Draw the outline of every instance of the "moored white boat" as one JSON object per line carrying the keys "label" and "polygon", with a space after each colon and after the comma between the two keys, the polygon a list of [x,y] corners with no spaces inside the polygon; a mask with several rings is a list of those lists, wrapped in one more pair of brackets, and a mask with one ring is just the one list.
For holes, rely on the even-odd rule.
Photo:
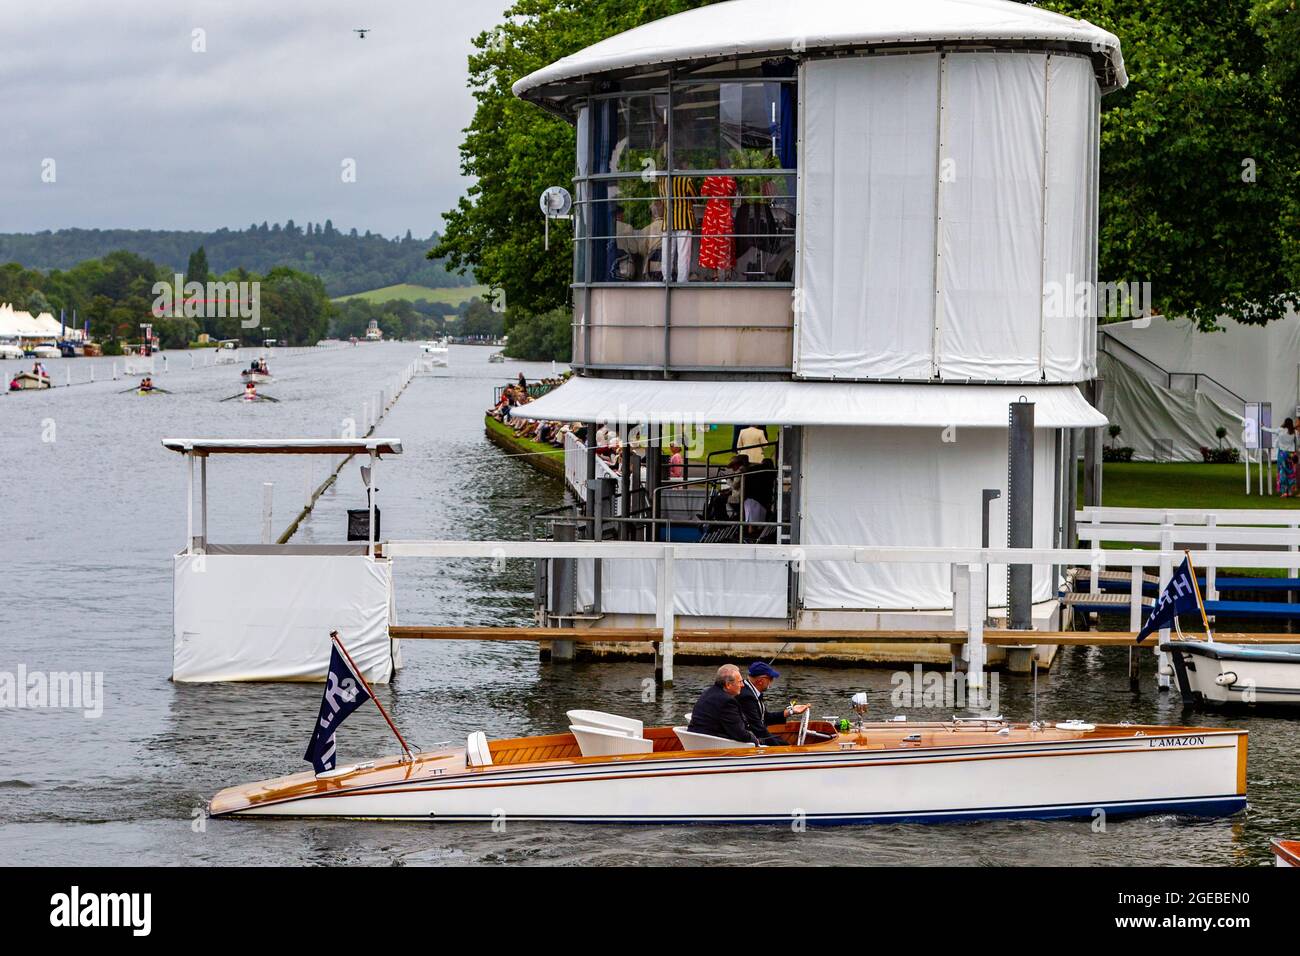
{"label": "moored white boat", "polygon": [[1274,645],[1240,645],[1215,641],[1169,641],[1164,647],[1179,655],[1181,667],[1175,667],[1179,680],[1192,695],[1202,701],[1216,703],[1300,705],[1300,644]]}
{"label": "moored white boat", "polygon": [[[1067,724],[1042,726],[993,722],[870,723],[841,735],[827,722],[810,726],[829,739],[802,746],[756,748],[664,727],[622,732],[616,726],[574,726],[565,734],[489,741],[480,733],[470,735],[465,746],[417,754],[409,763],[395,756],[340,769],[318,777],[309,772],[222,790],[210,803],[213,816],[343,817],[437,821],[518,820],[624,823],[764,823],[853,824],[1009,818],[1059,818],[1162,813],[1229,815],[1246,807],[1246,732],[1236,730],[1159,726]],[[781,732],[793,740],[798,725],[790,724]]]}
{"label": "moored white boat", "polygon": [[36,346],[31,351],[32,357],[39,359],[54,359],[61,358],[63,354],[59,348],[54,345],[45,344]]}
{"label": "moored white boat", "polygon": [[25,357],[24,350],[15,344],[7,342],[0,342],[0,359],[21,359]]}

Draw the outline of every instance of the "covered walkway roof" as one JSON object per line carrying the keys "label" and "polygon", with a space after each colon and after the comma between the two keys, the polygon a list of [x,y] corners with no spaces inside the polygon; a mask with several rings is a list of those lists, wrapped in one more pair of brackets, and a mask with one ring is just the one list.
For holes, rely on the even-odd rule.
{"label": "covered walkway roof", "polygon": [[1072,385],[978,385],[771,381],[676,381],[604,379],[577,376],[533,402],[515,408],[511,414],[525,419],[596,422],[802,425],[900,427],[1008,427],[1009,405],[1023,398],[1035,403],[1035,426],[1043,428],[1101,427],[1108,422]]}

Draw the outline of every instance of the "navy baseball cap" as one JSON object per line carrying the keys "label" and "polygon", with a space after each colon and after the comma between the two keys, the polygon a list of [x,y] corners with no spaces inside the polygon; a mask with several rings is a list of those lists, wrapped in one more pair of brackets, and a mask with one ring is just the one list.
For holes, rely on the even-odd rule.
{"label": "navy baseball cap", "polygon": [[748,673],[750,677],[758,677],[763,676],[768,677],[774,680],[780,677],[780,673],[766,663],[761,661],[751,663],[748,669]]}

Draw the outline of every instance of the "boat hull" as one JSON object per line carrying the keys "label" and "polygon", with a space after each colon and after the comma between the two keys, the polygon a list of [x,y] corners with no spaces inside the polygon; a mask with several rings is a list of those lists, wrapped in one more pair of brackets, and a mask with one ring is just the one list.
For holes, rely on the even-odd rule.
{"label": "boat hull", "polygon": [[267,373],[256,373],[245,371],[241,373],[241,379],[245,382],[252,382],[256,384],[263,384],[270,383],[274,381],[271,375]]}
{"label": "boat hull", "polygon": [[1181,655],[1188,688],[1195,697],[1212,704],[1260,704],[1300,706],[1300,645],[1264,646],[1250,646],[1188,641],[1176,641],[1169,644],[1170,648]]}
{"label": "boat hull", "polygon": [[616,823],[854,824],[940,822],[994,819],[1039,819],[1179,813],[1215,816],[1245,808],[1245,734],[1233,731],[1171,735],[904,749],[824,749],[786,748],[708,753],[654,754],[651,758],[586,758],[555,765],[464,767],[464,750],[423,756],[397,780],[367,783],[368,770],[318,782],[308,774],[218,794],[212,805],[213,815],[377,818],[452,822],[500,819]]}
{"label": "boat hull", "polygon": [[11,386],[11,390],[37,390],[48,389],[52,387],[51,383],[48,376],[38,376],[32,373],[24,372],[15,376],[13,381],[17,383],[17,388],[15,389]]}

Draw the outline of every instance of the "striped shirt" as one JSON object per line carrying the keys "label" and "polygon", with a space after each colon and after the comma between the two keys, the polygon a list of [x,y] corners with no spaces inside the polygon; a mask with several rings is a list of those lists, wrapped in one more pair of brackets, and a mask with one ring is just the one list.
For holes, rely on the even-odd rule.
{"label": "striped shirt", "polygon": [[668,228],[672,231],[693,231],[695,227],[694,199],[697,195],[693,182],[689,177],[659,177],[657,183],[659,197],[667,200],[670,182],[673,199],[671,203],[671,215]]}

